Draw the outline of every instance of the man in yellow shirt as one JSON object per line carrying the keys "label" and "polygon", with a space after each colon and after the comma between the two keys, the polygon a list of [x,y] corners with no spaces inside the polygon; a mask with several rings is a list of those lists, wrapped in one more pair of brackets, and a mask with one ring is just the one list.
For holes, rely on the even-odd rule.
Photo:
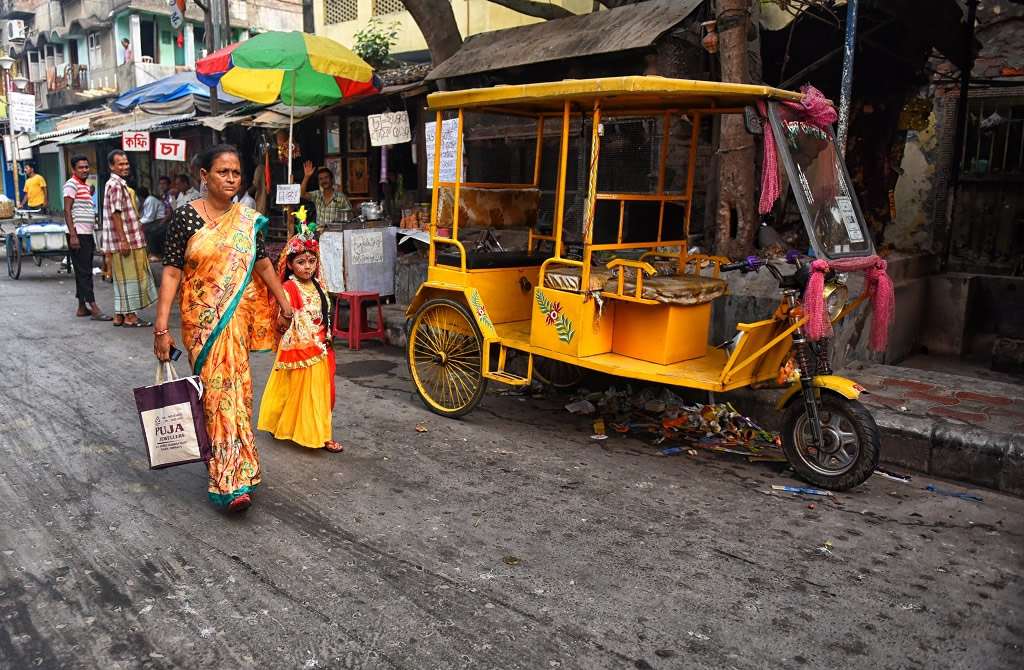
{"label": "man in yellow shirt", "polygon": [[23,186],[25,194],[20,205],[22,209],[26,209],[26,203],[29,209],[45,209],[47,202],[47,187],[45,179],[40,175],[36,173],[33,163],[27,163],[23,166],[26,179]]}

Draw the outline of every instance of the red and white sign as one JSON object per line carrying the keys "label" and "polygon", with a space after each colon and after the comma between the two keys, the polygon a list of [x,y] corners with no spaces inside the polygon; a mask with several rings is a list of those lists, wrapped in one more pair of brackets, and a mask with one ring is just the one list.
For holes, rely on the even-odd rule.
{"label": "red and white sign", "polygon": [[127,152],[148,152],[151,148],[149,132],[139,131],[124,131],[122,135],[122,149]]}
{"label": "red and white sign", "polygon": [[186,140],[178,140],[162,138],[157,138],[155,141],[154,158],[158,160],[164,160],[185,162],[186,158]]}

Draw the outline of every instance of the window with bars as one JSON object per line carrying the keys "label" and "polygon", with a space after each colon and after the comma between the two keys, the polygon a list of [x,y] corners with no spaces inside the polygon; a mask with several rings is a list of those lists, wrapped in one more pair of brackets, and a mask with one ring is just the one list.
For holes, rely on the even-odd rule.
{"label": "window with bars", "polygon": [[373,16],[378,16],[402,12],[406,10],[403,0],[373,0]]}
{"label": "window with bars", "polygon": [[324,15],[326,24],[336,24],[356,20],[358,17],[358,0],[324,0]]}
{"label": "window with bars", "polygon": [[979,97],[969,101],[966,132],[964,137],[962,173],[980,176],[986,175],[997,176],[1001,174],[1024,175],[1024,95],[1001,97]]}

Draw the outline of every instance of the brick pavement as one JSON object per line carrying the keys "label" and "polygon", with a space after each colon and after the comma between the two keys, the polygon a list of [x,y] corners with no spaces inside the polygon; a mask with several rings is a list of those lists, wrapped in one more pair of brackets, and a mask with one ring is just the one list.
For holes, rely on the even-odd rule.
{"label": "brick pavement", "polygon": [[972,425],[996,432],[1011,433],[1024,433],[1024,386],[891,366],[868,366],[861,370],[843,371],[868,390],[861,400],[867,406],[875,405],[917,416],[939,418]]}

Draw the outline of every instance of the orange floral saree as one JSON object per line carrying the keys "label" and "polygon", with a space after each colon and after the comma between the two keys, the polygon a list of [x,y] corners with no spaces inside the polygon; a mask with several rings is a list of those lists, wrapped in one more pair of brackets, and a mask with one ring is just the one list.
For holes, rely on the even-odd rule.
{"label": "orange floral saree", "polygon": [[262,479],[251,420],[252,386],[249,363],[249,351],[271,351],[277,347],[277,332],[273,326],[277,308],[269,291],[253,270],[256,260],[256,235],[265,229],[269,220],[251,208],[236,203],[227,213],[194,233],[187,243],[180,296],[183,347],[187,350],[194,374],[200,376],[205,389],[203,400],[207,430],[212,448],[212,458],[208,463],[209,495],[214,504],[227,505],[236,498],[253,490]]}

